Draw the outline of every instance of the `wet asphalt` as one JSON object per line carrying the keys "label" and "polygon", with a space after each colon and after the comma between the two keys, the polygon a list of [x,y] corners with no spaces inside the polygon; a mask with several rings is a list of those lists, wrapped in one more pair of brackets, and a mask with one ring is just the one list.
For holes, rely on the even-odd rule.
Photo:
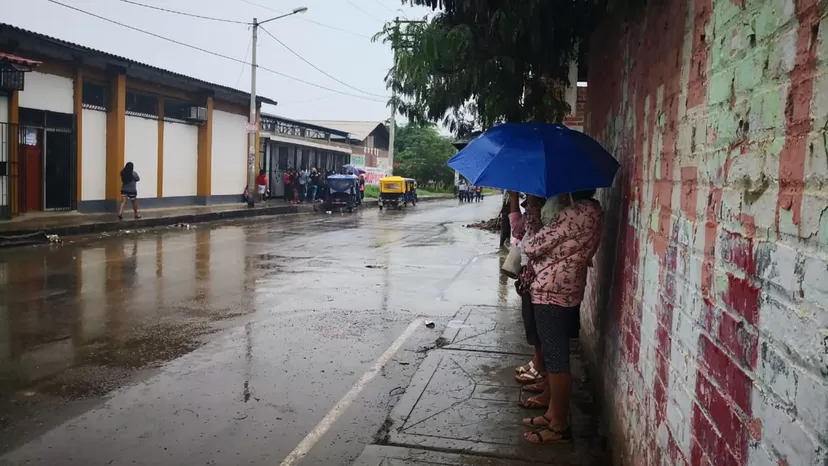
{"label": "wet asphalt", "polygon": [[479,204],[459,205],[454,201],[434,201],[401,211],[292,215],[75,239],[63,244],[0,251],[0,455],[0,464],[156,465],[160,464],[277,465],[297,447],[412,322],[419,319],[436,321],[434,329],[421,325],[322,435],[299,464],[350,465],[367,444],[383,436],[386,417],[419,364],[461,305],[514,305],[516,296],[500,273],[496,235],[463,227],[467,223],[493,217],[499,209],[498,197]]}

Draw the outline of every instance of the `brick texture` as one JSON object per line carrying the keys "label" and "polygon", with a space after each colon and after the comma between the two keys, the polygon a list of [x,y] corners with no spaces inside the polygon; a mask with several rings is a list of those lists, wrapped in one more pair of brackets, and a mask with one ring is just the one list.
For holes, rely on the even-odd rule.
{"label": "brick texture", "polygon": [[663,0],[632,17],[608,17],[591,38],[584,129],[617,156],[622,166],[614,187],[599,194],[607,213],[603,243],[590,274],[582,318],[584,347],[601,385],[609,430],[620,465],[828,465],[828,114],[828,23],[823,6],[815,0]]}

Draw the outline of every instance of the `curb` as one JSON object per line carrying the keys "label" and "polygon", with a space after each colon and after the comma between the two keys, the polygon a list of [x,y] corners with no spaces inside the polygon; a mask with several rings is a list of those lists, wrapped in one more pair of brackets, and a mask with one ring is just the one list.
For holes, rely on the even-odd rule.
{"label": "curb", "polygon": [[[152,228],[173,225],[181,223],[202,223],[223,220],[228,220],[267,216],[302,213],[313,214],[315,210],[305,209],[295,205],[282,205],[249,209],[245,208],[234,210],[138,219],[126,222],[122,221],[116,221],[66,226],[61,226],[40,230],[12,230],[0,234],[0,248],[5,248],[48,243],[50,236],[55,235],[62,237],[127,230]],[[439,196],[422,197],[420,201],[444,200],[451,197]],[[377,200],[363,201],[363,207],[377,207]]]}

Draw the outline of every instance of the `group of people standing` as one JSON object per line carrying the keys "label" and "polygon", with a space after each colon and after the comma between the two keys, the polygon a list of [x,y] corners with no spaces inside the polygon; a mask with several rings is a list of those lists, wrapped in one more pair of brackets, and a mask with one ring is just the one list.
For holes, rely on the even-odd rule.
{"label": "group of people standing", "polygon": [[465,202],[469,203],[474,202],[481,202],[483,199],[483,194],[482,187],[478,186],[474,186],[462,179],[461,179],[457,186],[457,193],[460,203]]}
{"label": "group of people standing", "polygon": [[331,170],[325,171],[315,168],[304,168],[298,170],[291,168],[284,173],[283,177],[285,185],[284,198],[285,202],[296,204],[306,202],[314,202],[324,194],[327,183],[327,177],[335,173]]}
{"label": "group of people standing", "polygon": [[588,270],[601,240],[603,213],[600,203],[593,198],[595,189],[564,194],[548,199],[527,195],[521,204],[519,193],[509,192],[504,195],[504,213],[508,212],[511,234],[521,255],[521,269],[515,285],[522,302],[522,314],[527,341],[534,347],[534,357],[529,363],[516,369],[516,381],[523,385],[524,391],[536,394],[520,400],[520,406],[530,409],[544,409],[543,415],[523,419],[522,424],[534,429],[524,434],[525,441],[538,444],[571,442],[572,438],[569,414],[572,380],[570,369],[570,339],[579,337],[580,325],[580,305],[584,296]]}

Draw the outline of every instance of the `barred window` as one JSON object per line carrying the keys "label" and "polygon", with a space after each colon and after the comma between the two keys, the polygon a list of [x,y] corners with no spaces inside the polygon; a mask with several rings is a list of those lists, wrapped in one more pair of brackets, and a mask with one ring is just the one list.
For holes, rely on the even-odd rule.
{"label": "barred window", "polygon": [[158,99],[156,96],[129,91],[126,91],[126,111],[128,112],[145,115],[158,115]]}
{"label": "barred window", "polygon": [[82,88],[82,102],[84,106],[105,110],[108,108],[109,102],[109,90],[107,85],[84,80]]}

